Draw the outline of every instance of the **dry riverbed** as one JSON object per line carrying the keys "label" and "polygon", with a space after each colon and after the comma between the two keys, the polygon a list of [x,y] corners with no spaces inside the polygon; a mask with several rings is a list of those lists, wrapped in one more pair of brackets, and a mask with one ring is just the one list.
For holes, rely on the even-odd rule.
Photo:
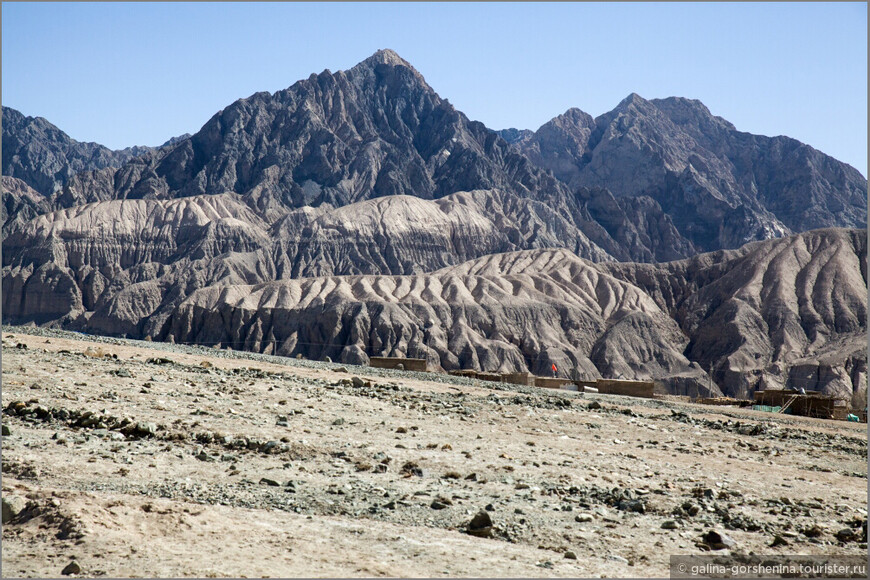
{"label": "dry riverbed", "polygon": [[2,564],[4,577],[110,576],[211,576],[616,577],[667,577],[670,554],[708,554],[712,530],[718,532],[732,552],[763,554],[866,554],[867,488],[867,425],[779,416],[745,410],[510,386],[441,376],[264,357],[124,340],[94,340],[65,333],[5,327],[2,336],[2,459],[3,527]]}

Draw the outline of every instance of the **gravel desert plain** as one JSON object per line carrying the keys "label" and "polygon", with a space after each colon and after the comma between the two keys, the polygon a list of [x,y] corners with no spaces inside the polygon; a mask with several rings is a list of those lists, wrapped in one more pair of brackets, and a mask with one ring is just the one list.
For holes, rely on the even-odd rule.
{"label": "gravel desert plain", "polygon": [[89,337],[68,332],[5,326],[2,335],[2,487],[3,503],[2,570],[4,577],[106,576],[111,577],[372,577],[668,577],[669,555],[707,553],[865,555],[867,514],[867,425],[788,416],[734,408],[544,389],[480,381],[432,373],[414,373],[141,341]]}

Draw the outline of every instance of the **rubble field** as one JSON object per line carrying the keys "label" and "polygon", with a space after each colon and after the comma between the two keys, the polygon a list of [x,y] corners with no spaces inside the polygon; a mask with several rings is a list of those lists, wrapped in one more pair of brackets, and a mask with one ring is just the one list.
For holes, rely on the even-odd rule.
{"label": "rubble field", "polygon": [[743,409],[532,388],[449,376],[370,368],[7,326],[2,332],[2,565],[4,577],[108,576],[175,577],[403,576],[408,577],[659,577],[668,575],[669,556],[706,553],[866,555],[867,425],[778,415]]}

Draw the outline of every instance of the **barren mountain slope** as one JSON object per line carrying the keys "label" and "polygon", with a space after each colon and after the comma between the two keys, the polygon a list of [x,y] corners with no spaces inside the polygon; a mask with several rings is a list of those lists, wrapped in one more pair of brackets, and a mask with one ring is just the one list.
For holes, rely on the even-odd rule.
{"label": "barren mountain slope", "polygon": [[0,187],[2,187],[2,218],[1,216],[3,237],[5,238],[7,231],[15,224],[21,224],[30,220],[39,215],[49,211],[50,205],[47,198],[29,186],[22,180],[4,175],[0,180]]}
{"label": "barren mountain slope", "polygon": [[[861,342],[866,346],[867,294],[867,236],[864,230],[822,229],[780,239],[749,244],[738,250],[703,254],[691,259],[656,266],[640,264],[602,264],[598,267],[645,290],[692,340],[685,354],[706,369],[713,367],[715,378],[727,394],[744,394],[768,385],[777,389],[785,384],[851,396],[853,390],[867,389],[867,350],[858,347]],[[806,361],[826,351],[824,361]]]}
{"label": "barren mountain slope", "polygon": [[[78,172],[118,167],[135,157],[156,150],[152,147],[136,146],[114,151],[96,143],[76,141],[42,117],[28,117],[13,108],[2,107],[2,175],[20,179],[44,196],[50,196]],[[163,145],[173,143],[180,138],[173,138]]]}
{"label": "barren mountain slope", "polygon": [[460,263],[489,253],[560,245],[598,261],[610,257],[545,204],[495,191],[474,191],[428,201],[409,196],[393,196],[369,200],[336,209],[326,206],[296,209],[271,226],[235,194],[191,197],[173,200],[120,200],[94,203],[46,214],[12,228],[4,244],[4,320],[45,322],[57,320],[96,332],[140,336],[158,333],[168,313],[192,291],[216,284],[250,284],[303,276],[418,273]]}
{"label": "barren mountain slope", "polygon": [[456,193],[436,200],[425,200],[410,196],[392,196],[360,202],[332,210],[323,208],[295,210],[271,229],[282,260],[277,268],[283,278],[338,274],[421,274],[493,253],[536,248],[563,247],[597,262],[612,258],[569,222],[546,204],[513,196],[498,189]]}
{"label": "barren mountain slope", "polygon": [[[202,261],[229,252],[249,252],[268,244],[266,225],[236,195],[223,195],[159,202],[141,200],[117,201],[80,206],[43,215],[13,229],[4,242],[3,315],[5,320],[23,319],[45,322],[60,318],[69,321],[86,311],[91,311],[123,289],[135,284],[152,282],[164,276],[167,263],[181,267],[193,261]],[[146,315],[168,296],[158,293],[138,307]],[[236,282],[248,281],[237,277]]]}
{"label": "barren mountain slope", "polygon": [[525,197],[533,193],[543,199],[564,193],[557,181],[532,165],[522,156],[508,150],[506,143],[479,123],[470,121],[436,93],[413,67],[390,50],[382,50],[349,70],[314,74],[275,94],[259,93],[237,101],[215,115],[201,130],[169,151],[143,156],[113,174],[111,182],[85,174],[75,186],[86,201],[136,197],[176,197],[232,191],[249,196],[251,203],[273,218],[290,208],[327,203],[338,206],[369,198],[406,193],[429,200],[463,190],[500,188]]}
{"label": "barren mountain slope", "polygon": [[[633,198],[643,199],[647,206],[670,217],[685,242],[701,251],[740,247],[744,243],[822,227],[862,227],[867,221],[867,181],[857,170],[795,140],[785,137],[766,137],[737,131],[733,125],[714,115],[699,101],[680,98],[646,100],[633,93],[611,111],[595,119],[574,108],[546,123],[536,133],[502,132],[513,139],[513,146],[573,188],[605,187],[617,198],[609,205],[628,209]],[[617,228],[632,228],[630,216],[618,219],[614,211],[604,212],[598,203],[587,206],[593,217],[614,234]],[[679,246],[659,243],[658,260]]]}
{"label": "barren mountain slope", "polygon": [[253,286],[214,287],[195,292],[169,319],[167,333],[177,342],[219,343],[241,349],[289,355],[301,352],[314,356],[329,355],[347,362],[362,362],[366,352],[427,358],[444,369],[475,368],[491,371],[509,371],[528,368],[541,374],[553,364],[566,369],[576,368],[584,375],[596,377],[599,371],[587,357],[606,328],[630,313],[651,329],[656,357],[647,350],[622,354],[626,359],[620,370],[629,374],[659,377],[690,370],[690,363],[679,353],[685,340],[674,323],[643,293],[596,270],[593,265],[561,249],[501,254],[501,261],[545,261],[553,266],[547,271],[512,273],[509,265],[494,275],[465,273],[479,268],[492,268],[492,257],[425,275],[396,277],[380,276],[325,277],[282,281]]}
{"label": "barren mountain slope", "polygon": [[[657,266],[639,264],[589,263],[563,250],[542,250],[491,255],[427,275],[400,277],[315,278],[242,287],[205,289],[192,295],[170,319],[166,331],[178,342],[220,343],[253,350],[360,361],[365,353],[425,357],[446,368],[469,367],[487,370],[526,370],[542,373],[553,363],[562,368],[574,366],[591,376],[660,377],[688,374],[701,379],[710,367],[717,384],[725,394],[744,396],[761,387],[793,385],[848,397],[866,390],[867,358],[857,344],[866,339],[866,232],[833,229],[752,244],[740,250],[701,255],[693,259]],[[824,357],[812,371],[812,358],[823,353]]]}
{"label": "barren mountain slope", "polygon": [[[513,199],[498,192],[476,191],[429,201],[404,195],[370,200],[333,210],[325,207],[295,210],[271,227],[234,194],[167,200],[127,200],[103,202],[42,216],[14,230],[4,246],[4,319],[50,322],[93,332],[208,342],[318,357],[328,354],[360,360],[363,354],[400,353],[428,357],[421,344],[429,343],[434,363],[450,368],[546,371],[554,361],[560,369],[577,366],[589,375],[659,377],[687,374],[699,379],[711,367],[718,386],[728,394],[745,394],[763,386],[794,383],[847,396],[866,385],[866,356],[852,344],[866,335],[866,235],[861,231],[823,230],[662,265],[589,263],[566,251],[503,252],[570,241],[556,238],[558,219],[541,204],[524,201],[527,221],[519,224],[498,210]],[[253,306],[214,302],[224,286],[268,284],[262,288],[301,287],[321,299],[301,304],[255,302],[262,312],[214,321],[197,303],[204,295],[219,312],[249,311]],[[353,283],[351,292],[332,292],[332,285],[347,286],[349,282],[333,275],[382,274],[415,274],[414,284],[432,294],[416,296],[370,293],[371,283]],[[656,313],[636,302],[616,316],[604,313],[608,303],[629,289],[657,304]],[[608,284],[602,293],[588,291],[589,278],[607,271],[628,284]],[[827,362],[813,375],[806,361],[825,348]],[[572,249],[607,257],[581,237]],[[419,271],[420,262],[447,267],[431,276]],[[272,322],[274,310],[293,313],[292,321]],[[203,293],[179,311],[180,304],[196,290],[217,289]],[[426,300],[441,300],[443,308],[436,314]],[[443,276],[459,277],[453,285],[443,283]],[[801,358],[801,371],[788,366]],[[575,337],[579,323],[585,336]]]}
{"label": "barren mountain slope", "polygon": [[[231,287],[234,302],[220,306],[227,314],[248,312],[236,286],[306,288],[323,302],[266,304],[301,316],[271,329],[268,312],[256,319],[261,326],[232,329],[220,341],[322,356],[326,351],[361,361],[364,355],[419,347],[420,338],[440,365],[547,371],[550,361],[608,376],[682,376],[695,385],[709,368],[724,392],[741,395],[765,385],[799,384],[846,395],[866,385],[866,357],[858,346],[866,335],[866,234],[829,229],[758,246],[742,244],[816,226],[863,224],[866,219],[866,181],[854,169],[796,141],[743,134],[695,101],[675,98],[647,101],[634,94],[597,120],[574,108],[536,131],[494,132],[467,118],[428,86],[419,72],[392,51],[383,50],[346,71],[323,71],[274,94],[257,93],[218,112],[196,135],[173,140],[161,147],[116,151],[74,141],[48,122],[3,109],[3,323],[35,323],[104,334],[183,339],[230,324],[191,314],[198,300]],[[368,275],[372,287],[406,275],[429,294],[378,293],[339,277]],[[640,297],[613,316],[608,309],[627,295]],[[611,260],[656,261],[659,265],[601,265]],[[739,248],[670,263],[705,249]],[[522,263],[550,260],[545,270],[523,270]],[[307,339],[294,338],[295,326],[309,325]],[[426,300],[444,303],[436,317]],[[351,292],[330,294],[332,283]]]}

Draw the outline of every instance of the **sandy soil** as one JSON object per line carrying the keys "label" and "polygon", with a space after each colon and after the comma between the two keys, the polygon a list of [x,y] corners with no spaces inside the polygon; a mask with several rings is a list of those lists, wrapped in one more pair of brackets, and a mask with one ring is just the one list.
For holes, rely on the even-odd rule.
{"label": "sandy soil", "polygon": [[[203,349],[158,350],[148,343],[131,341],[115,344],[26,334],[7,327],[3,333],[3,425],[11,430],[2,440],[2,497],[17,514],[2,527],[3,577],[57,577],[74,560],[81,576],[188,576],[639,577],[667,576],[669,555],[707,553],[701,536],[716,529],[734,539],[733,552],[764,554],[865,554],[867,505],[867,425],[778,416],[745,410],[518,387],[463,380],[450,383],[426,381],[424,375],[330,364],[304,366],[227,358]],[[470,519],[484,510],[494,522],[490,538],[466,534]],[[770,547],[776,535],[787,544]]]}

